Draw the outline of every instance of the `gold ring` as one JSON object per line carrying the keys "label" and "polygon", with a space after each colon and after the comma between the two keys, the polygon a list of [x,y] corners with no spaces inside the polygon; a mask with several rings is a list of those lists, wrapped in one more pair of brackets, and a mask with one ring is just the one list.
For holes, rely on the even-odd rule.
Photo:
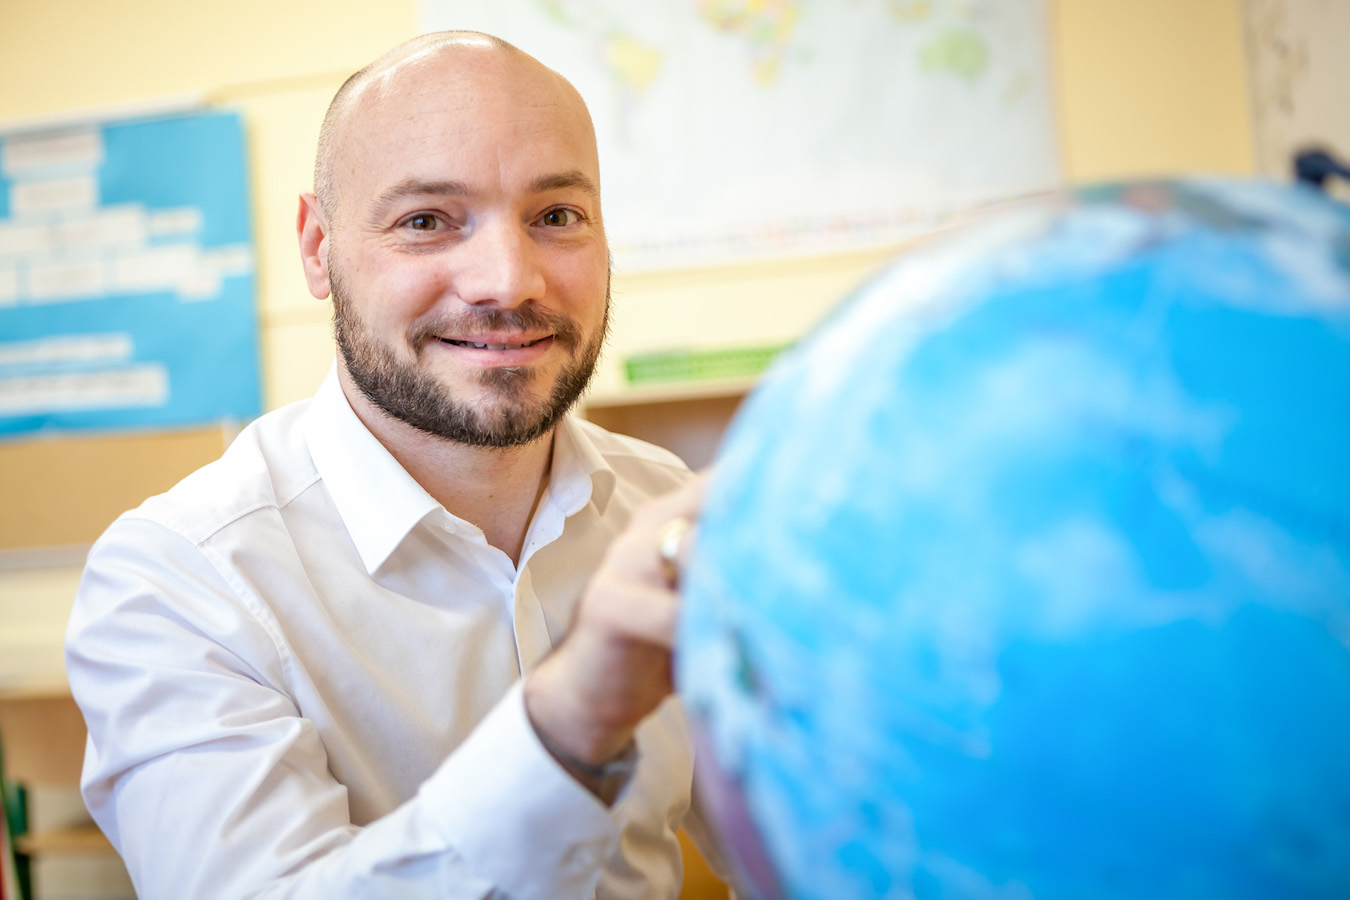
{"label": "gold ring", "polygon": [[656,537],[657,551],[663,574],[672,585],[678,580],[680,556],[684,541],[693,526],[691,521],[684,517],[675,517],[664,523],[657,532]]}

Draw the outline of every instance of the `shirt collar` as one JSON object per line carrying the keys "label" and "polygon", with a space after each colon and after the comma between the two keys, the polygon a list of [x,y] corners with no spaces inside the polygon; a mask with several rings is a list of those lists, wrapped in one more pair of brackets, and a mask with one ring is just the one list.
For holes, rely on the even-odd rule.
{"label": "shirt collar", "polygon": [[441,506],[424,490],[355,415],[342,390],[334,367],[325,379],[307,410],[304,424],[306,440],[314,463],[368,572],[373,574],[419,521]]}
{"label": "shirt collar", "polygon": [[617,483],[617,475],[591,438],[584,424],[568,415],[561,422],[555,433],[550,482],[554,501],[567,517],[574,514],[593,501],[600,513],[604,513]]}
{"label": "shirt collar", "polygon": [[[423,489],[356,416],[342,390],[334,367],[321,385],[305,415],[305,436],[313,461],[369,574],[373,574],[421,520],[443,507]],[[615,489],[618,477],[581,423],[567,415],[556,429],[550,475],[550,500],[567,518],[593,501],[602,515]]]}

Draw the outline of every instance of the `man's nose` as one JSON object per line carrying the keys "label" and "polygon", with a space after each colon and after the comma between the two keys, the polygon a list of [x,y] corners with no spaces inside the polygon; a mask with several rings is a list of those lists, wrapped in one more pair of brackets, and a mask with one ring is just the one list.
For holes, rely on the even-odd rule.
{"label": "man's nose", "polygon": [[545,281],[539,245],[532,238],[527,224],[511,221],[504,217],[491,217],[483,220],[476,226],[469,240],[462,245],[463,252],[455,255],[455,279],[456,293],[463,302],[471,304],[492,304],[511,309],[531,300],[543,300]]}

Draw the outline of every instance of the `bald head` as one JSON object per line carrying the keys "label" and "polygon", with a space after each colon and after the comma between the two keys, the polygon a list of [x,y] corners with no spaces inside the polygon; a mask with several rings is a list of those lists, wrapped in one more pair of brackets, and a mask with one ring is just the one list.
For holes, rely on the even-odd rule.
{"label": "bald head", "polygon": [[428,89],[427,79],[488,78],[514,79],[533,86],[533,91],[577,110],[590,127],[589,115],[581,96],[567,80],[515,46],[495,36],[471,31],[445,31],[422,35],[400,44],[348,78],[336,93],[329,106],[320,129],[314,172],[314,188],[321,207],[331,216],[335,215],[340,202],[343,149],[361,129],[369,126],[367,113],[403,90]]}

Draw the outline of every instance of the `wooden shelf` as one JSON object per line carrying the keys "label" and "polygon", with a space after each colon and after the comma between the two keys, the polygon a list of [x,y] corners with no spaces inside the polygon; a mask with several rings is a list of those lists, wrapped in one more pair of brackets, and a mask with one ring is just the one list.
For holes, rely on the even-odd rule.
{"label": "wooden shelf", "polygon": [[606,391],[584,397],[581,402],[583,412],[593,409],[710,399],[740,398],[753,389],[759,379],[755,377],[679,382],[635,386],[620,390]]}
{"label": "wooden shelf", "polygon": [[702,398],[670,397],[662,401],[637,402],[596,407],[586,410],[586,418],[608,430],[633,436],[673,451],[692,468],[701,469],[712,461],[727,426],[736,413],[744,394],[737,392],[724,395],[711,395]]}
{"label": "wooden shelf", "polygon": [[116,852],[107,838],[94,823],[90,824],[42,831],[22,835],[15,837],[15,849],[17,853],[31,857],[51,855],[109,853]]}

